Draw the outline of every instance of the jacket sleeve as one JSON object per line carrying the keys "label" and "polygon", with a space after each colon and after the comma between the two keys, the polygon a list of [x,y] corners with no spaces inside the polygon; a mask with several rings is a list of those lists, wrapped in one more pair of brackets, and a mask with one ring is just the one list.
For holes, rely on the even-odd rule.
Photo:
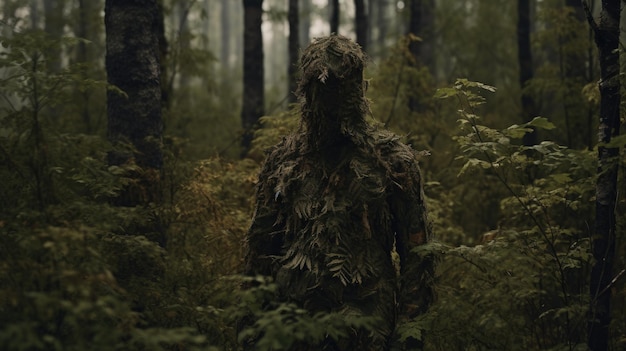
{"label": "jacket sleeve", "polygon": [[434,258],[430,255],[418,253],[417,247],[431,241],[431,229],[428,221],[422,184],[421,172],[415,159],[410,160],[406,159],[394,165],[395,181],[391,202],[391,207],[393,214],[396,248],[400,262],[400,290],[398,302],[399,306],[399,322],[401,323],[425,312],[434,299],[433,285],[434,281]]}
{"label": "jacket sleeve", "polygon": [[273,272],[273,263],[281,252],[284,232],[279,222],[279,203],[277,197],[273,196],[274,188],[272,184],[272,163],[269,159],[265,164],[259,176],[257,187],[255,208],[252,222],[246,237],[246,249],[244,273],[251,276],[258,275],[270,276]]}

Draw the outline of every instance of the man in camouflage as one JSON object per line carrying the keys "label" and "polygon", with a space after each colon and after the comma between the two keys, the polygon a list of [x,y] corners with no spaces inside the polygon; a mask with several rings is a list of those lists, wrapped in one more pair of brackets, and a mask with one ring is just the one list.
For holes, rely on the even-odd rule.
{"label": "man in camouflage", "polygon": [[333,340],[329,337],[317,345],[298,345],[297,350],[388,350],[396,348],[394,332],[398,324],[424,312],[432,300],[433,261],[411,249],[429,241],[431,236],[426,214],[417,154],[394,134],[374,128],[365,121],[369,110],[365,95],[366,83],[362,77],[366,59],[360,47],[350,39],[337,35],[315,39],[302,53],[300,79],[297,93],[301,104],[301,125],[298,131],[288,136],[271,149],[259,177],[256,208],[252,224],[247,235],[246,274],[271,276],[278,286],[279,300],[293,303],[311,312],[333,312],[354,316],[376,317],[378,322],[373,330],[354,330],[349,337]]}

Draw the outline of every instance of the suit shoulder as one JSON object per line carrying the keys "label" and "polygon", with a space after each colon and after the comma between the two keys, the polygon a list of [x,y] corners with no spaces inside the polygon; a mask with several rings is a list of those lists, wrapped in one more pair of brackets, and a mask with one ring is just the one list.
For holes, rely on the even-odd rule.
{"label": "suit shoulder", "polygon": [[398,135],[388,131],[381,131],[376,133],[375,139],[376,141],[376,147],[381,156],[388,160],[392,165],[396,166],[401,164],[408,165],[417,164],[421,154],[413,149],[410,145],[405,143],[400,140],[401,139]]}

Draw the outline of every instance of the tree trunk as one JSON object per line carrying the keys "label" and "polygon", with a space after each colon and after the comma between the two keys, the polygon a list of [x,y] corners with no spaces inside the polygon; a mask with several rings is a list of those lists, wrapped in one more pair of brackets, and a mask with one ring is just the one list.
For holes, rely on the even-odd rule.
{"label": "tree trunk", "polygon": [[330,33],[333,34],[331,33],[339,34],[340,13],[340,9],[339,0],[329,0],[330,14],[329,25],[330,23]]}
{"label": "tree trunk", "polygon": [[[615,207],[617,195],[617,180],[619,148],[607,147],[600,145],[598,149],[598,176],[596,188],[596,219],[592,244],[592,251],[595,261],[592,267],[590,282],[590,319],[588,325],[589,334],[588,345],[591,351],[605,351],[609,349],[611,313],[610,305],[612,273],[615,249]],[[601,97],[600,106],[599,137],[599,143],[608,143],[615,137],[619,135],[620,119],[620,87],[619,74],[620,70],[618,46],[619,47],[620,0],[603,0],[600,18],[597,22],[593,17],[590,9],[586,8],[588,21],[594,32],[599,55],[601,79],[599,85]]]}
{"label": "tree trunk", "polygon": [[420,38],[422,41],[413,41],[409,48],[416,60],[425,65],[434,71],[433,39],[434,15],[434,8],[435,4],[434,0],[412,0],[410,3],[410,13],[408,33],[412,34]]}
{"label": "tree trunk", "polygon": [[369,52],[370,57],[374,58],[373,54],[377,54],[379,50],[376,46],[376,42],[374,42],[375,35],[374,30],[375,25],[372,25],[373,21],[373,14],[375,13],[377,4],[377,0],[367,0],[367,12],[368,16],[367,37],[367,45]]}
{"label": "tree trunk", "polygon": [[388,29],[388,25],[387,20],[388,22],[387,14],[388,0],[378,0],[378,9],[377,13],[378,21],[378,36],[377,38],[378,46],[380,53],[381,58],[386,51],[386,41]]}
{"label": "tree trunk", "polygon": [[299,22],[300,26],[299,31],[300,38],[299,39],[299,43],[302,48],[308,45],[310,41],[311,14],[311,0],[299,0],[300,7],[299,18]]}
{"label": "tree trunk", "polygon": [[171,93],[173,89],[168,83],[168,63],[169,47],[165,33],[165,21],[162,1],[158,0],[158,12],[156,22],[156,33],[158,40],[159,57],[161,70],[160,75],[161,97],[162,107],[167,110],[170,106],[171,102]]}
{"label": "tree trunk", "polygon": [[289,43],[288,82],[288,100],[291,104],[297,101],[296,93],[297,83],[297,79],[296,75],[298,67],[298,55],[300,46],[299,43],[299,11],[298,4],[299,0],[289,0],[288,16],[289,28]]}
{"label": "tree trunk", "polygon": [[39,27],[39,1],[37,0],[31,0],[30,3],[30,7],[31,27],[33,29],[38,29]]}
{"label": "tree trunk", "polygon": [[[44,0],[44,7],[45,19],[44,29],[47,34],[50,35],[53,40],[60,40],[63,35],[64,25],[64,0]],[[61,45],[52,45],[46,52],[46,65],[49,72],[59,72],[61,69],[62,56]]]}
{"label": "tree trunk", "polygon": [[435,0],[422,0],[422,31],[420,36],[423,40],[421,44],[422,48],[422,61],[429,69],[432,74],[436,71],[435,49],[435,20],[436,16],[435,11]]}
{"label": "tree trunk", "polygon": [[231,32],[235,31],[232,36],[234,39],[234,55],[235,61],[233,62],[233,66],[242,67],[243,65],[244,49],[244,43],[245,29],[244,16],[239,15],[244,12],[243,3],[240,1],[236,1],[231,5],[233,6],[230,17],[229,21],[233,24],[231,28]]}
{"label": "tree trunk", "polygon": [[[93,0],[78,0],[78,28],[77,35],[79,38],[88,39],[92,37],[90,30],[90,17],[94,10],[93,6]],[[86,89],[82,90],[78,89],[79,99],[76,103],[80,105],[81,115],[81,119],[84,125],[84,131],[88,134],[94,133],[94,127],[90,112],[90,100],[91,92]],[[93,57],[86,43],[82,41],[78,43],[76,58],[77,63],[87,64],[90,63]],[[83,78],[86,79],[87,75]]]}
{"label": "tree trunk", "polygon": [[108,89],[107,98],[108,137],[115,150],[109,153],[109,165],[126,165],[134,163],[142,169],[136,175],[137,181],[135,185],[129,186],[119,198],[115,199],[116,204],[122,206],[138,206],[161,202],[160,176],[163,165],[162,145],[161,78],[159,29],[162,28],[160,8],[156,0],[105,0],[106,54],[106,69],[109,83],[122,90],[124,94]]}
{"label": "tree trunk", "polygon": [[[521,111],[523,122],[531,121],[537,115],[534,100],[532,96],[525,88],[534,75],[530,37],[531,27],[530,12],[531,4],[531,0],[518,0],[517,4],[518,8],[517,37],[518,50],[519,78],[521,93]],[[523,138],[523,143],[528,146],[537,144],[537,137],[536,132],[533,128],[533,131],[526,134]]]}
{"label": "tree trunk", "polygon": [[176,63],[178,67],[178,83],[176,86],[179,88],[185,89],[189,86],[190,76],[183,67],[184,64],[181,58],[186,55],[191,51],[191,44],[192,34],[189,25],[189,15],[191,7],[194,4],[188,0],[178,0],[176,7],[177,8],[178,26],[177,30],[178,34],[178,48],[179,52],[177,56],[179,58]]}
{"label": "tree trunk", "polygon": [[[572,54],[571,46],[582,42],[581,37],[565,34],[559,36],[560,55],[560,69],[565,97],[563,103],[564,116],[566,122],[568,147],[577,149],[582,147],[593,148],[595,133],[593,126],[594,114],[593,107],[589,104],[581,103],[580,92],[585,84],[597,80],[594,76],[594,63],[593,54],[589,55],[581,50],[576,54]],[[569,16],[568,20],[574,23],[579,22],[582,29],[586,20],[584,11],[580,0],[566,0],[564,9],[568,11]],[[592,36],[588,35],[585,39],[589,40],[590,44]],[[588,51],[593,50],[593,46],[589,45]],[[577,31],[569,30],[572,34]]]}
{"label": "tree trunk", "polygon": [[220,59],[222,67],[222,73],[226,75],[230,70],[230,65],[231,47],[230,43],[231,33],[230,29],[231,25],[230,17],[231,13],[230,8],[230,2],[233,0],[222,0],[221,3],[221,42]]}
{"label": "tree trunk", "polygon": [[[409,26],[408,33],[420,37],[422,30],[422,0],[410,0],[410,11]],[[420,59],[421,51],[421,47],[419,41],[412,41],[409,46],[409,49],[413,56],[418,62]]]}
{"label": "tree trunk", "polygon": [[211,18],[212,14],[211,5],[211,0],[202,0],[202,10],[206,16],[200,21],[202,22],[201,29],[201,48],[206,51],[210,51],[210,40],[209,40],[211,29],[210,24],[211,26]]}
{"label": "tree trunk", "polygon": [[362,47],[363,52],[367,52],[367,48],[368,40],[367,36],[368,32],[368,21],[367,12],[365,6],[364,0],[354,0],[355,8],[355,19],[356,35],[356,39],[357,43]]}
{"label": "tree trunk", "polygon": [[574,13],[577,19],[581,20],[579,21],[584,21],[585,19],[585,13],[580,0],[565,0],[565,5],[574,9]]}
{"label": "tree trunk", "polygon": [[[433,16],[434,2],[430,0],[412,0],[410,3],[410,13],[408,34],[416,36],[421,40],[412,40],[409,44],[409,50],[412,54],[415,66],[423,65],[428,67],[428,64],[432,64],[433,58],[432,50],[433,46],[430,43],[433,37],[427,33],[432,33],[433,20],[427,17]],[[415,97],[409,97],[409,109],[412,111],[420,111],[422,108]]]}
{"label": "tree trunk", "polygon": [[261,28],[262,22],[262,6],[263,0],[244,0],[244,52],[243,75],[243,87],[242,125],[243,127],[242,154],[245,155],[249,149],[253,136],[253,130],[259,119],[264,113],[264,64],[263,41]]}
{"label": "tree trunk", "polygon": [[30,85],[32,126],[30,133],[33,144],[31,163],[35,178],[35,189],[38,206],[39,211],[43,212],[46,207],[56,201],[54,194],[53,177],[52,179],[48,159],[48,146],[41,121],[41,113],[43,96],[42,85],[38,75],[42,73],[42,61],[40,52],[34,51],[31,57],[31,72],[33,79],[29,80]]}
{"label": "tree trunk", "polygon": [[[99,10],[101,5],[100,1],[88,0],[78,0],[78,26],[76,34],[77,37],[93,41],[98,36],[99,32],[96,26],[96,18],[100,20]],[[88,89],[76,89],[77,92],[76,103],[79,106],[84,133],[89,134],[96,132],[96,124],[91,112],[94,108],[91,98],[93,92]],[[102,46],[90,45],[82,41],[78,43],[76,53],[75,62],[83,64],[87,67],[91,67],[85,73],[82,79],[94,79],[93,73],[97,64],[96,60],[99,60],[100,49]]]}

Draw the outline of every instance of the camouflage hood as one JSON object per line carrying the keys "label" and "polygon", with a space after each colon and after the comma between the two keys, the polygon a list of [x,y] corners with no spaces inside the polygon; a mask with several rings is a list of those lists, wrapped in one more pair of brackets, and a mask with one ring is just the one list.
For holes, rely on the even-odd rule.
{"label": "camouflage hood", "polygon": [[316,38],[302,53],[300,68],[300,79],[297,93],[301,103],[302,125],[304,131],[309,137],[309,146],[315,148],[327,146],[346,138],[352,139],[362,133],[367,127],[365,117],[369,109],[365,94],[365,82],[363,78],[363,71],[367,62],[367,58],[358,44],[346,37],[334,34],[328,37]]}

